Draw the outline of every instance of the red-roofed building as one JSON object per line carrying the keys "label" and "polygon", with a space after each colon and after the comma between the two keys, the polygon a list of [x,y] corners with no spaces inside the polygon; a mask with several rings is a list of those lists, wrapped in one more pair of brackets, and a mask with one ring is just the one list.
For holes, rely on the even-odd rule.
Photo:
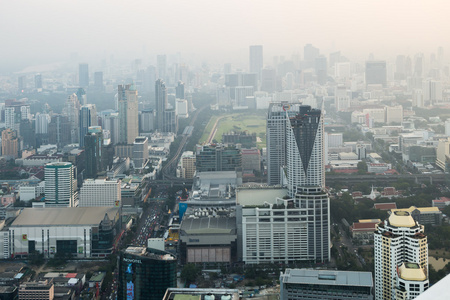
{"label": "red-roofed building", "polygon": [[385,210],[385,211],[393,209],[397,209],[396,203],[394,202],[392,203],[375,203],[374,205],[374,209]]}
{"label": "red-roofed building", "polygon": [[76,278],[77,274],[78,273],[66,273],[68,274],[64,277],[67,278]]}
{"label": "red-roofed building", "polygon": [[352,226],[350,226],[350,230],[352,234],[352,238],[357,240],[364,244],[368,243],[370,241],[368,240],[373,240],[374,234],[375,228],[376,230],[376,225],[380,223],[382,221],[379,219],[370,219],[366,220],[359,220],[359,222],[354,222]]}
{"label": "red-roofed building", "polygon": [[447,206],[448,205],[450,205],[450,198],[446,197],[441,197],[438,199],[432,200],[432,207],[437,207],[441,210]]}

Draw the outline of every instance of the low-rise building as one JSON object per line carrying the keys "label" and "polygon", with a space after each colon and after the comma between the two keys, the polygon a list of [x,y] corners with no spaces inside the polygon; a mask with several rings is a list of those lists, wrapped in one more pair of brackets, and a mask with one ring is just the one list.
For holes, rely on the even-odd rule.
{"label": "low-rise building", "polygon": [[442,213],[439,209],[438,207],[419,207],[411,206],[410,208],[402,209],[395,209],[391,210],[392,213],[396,211],[408,211],[415,221],[423,225],[441,225],[442,223],[442,217],[443,219]]}
{"label": "low-rise building", "polygon": [[54,300],[54,285],[52,281],[45,280],[40,282],[30,282],[24,283],[19,286],[19,300],[35,300],[37,299],[42,300]]}
{"label": "low-rise building", "polygon": [[368,272],[340,271],[300,269],[286,269],[285,272],[280,274],[280,300],[313,299],[344,299],[373,300],[372,292],[373,288],[372,273]]}
{"label": "low-rise building", "polygon": [[371,240],[373,240],[373,234],[376,228],[376,225],[380,223],[382,221],[379,219],[361,219],[363,220],[358,220],[358,222],[354,222],[350,228],[350,230],[352,234],[352,238],[364,244],[368,243]]}

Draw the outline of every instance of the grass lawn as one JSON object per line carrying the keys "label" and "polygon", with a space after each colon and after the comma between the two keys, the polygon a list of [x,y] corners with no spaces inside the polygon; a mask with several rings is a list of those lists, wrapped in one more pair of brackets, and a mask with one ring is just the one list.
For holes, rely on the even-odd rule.
{"label": "grass lawn", "polygon": [[[257,137],[257,147],[260,148],[265,147],[266,143],[266,121],[265,114],[256,112],[243,112],[241,113],[234,113],[221,115],[222,117],[218,124],[216,133],[214,139],[219,142],[223,141],[222,140],[222,134],[232,131],[245,131],[249,133],[256,133]],[[213,116],[208,123],[200,140],[199,143],[202,143],[206,141],[210,133],[215,122],[219,116]]]}

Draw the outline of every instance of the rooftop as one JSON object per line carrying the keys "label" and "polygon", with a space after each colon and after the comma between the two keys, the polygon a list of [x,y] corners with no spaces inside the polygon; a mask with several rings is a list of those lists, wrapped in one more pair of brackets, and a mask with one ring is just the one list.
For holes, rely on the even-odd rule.
{"label": "rooftop", "polygon": [[398,269],[399,277],[405,280],[416,281],[423,281],[427,279],[427,276],[426,276],[424,271],[419,264],[415,263],[405,262],[407,263],[403,263]]}
{"label": "rooftop", "polygon": [[[175,256],[167,252],[149,248],[137,246],[129,246],[125,251],[125,253],[133,255],[140,257],[146,257],[151,258],[157,260],[175,260],[176,258]],[[156,254],[158,253],[164,253],[162,254]],[[151,252],[154,251],[156,252]]]}
{"label": "rooftop", "polygon": [[280,276],[282,283],[289,283],[322,285],[356,286],[372,287],[373,285],[371,272],[341,271],[324,270],[300,269],[286,269],[284,274]]}
{"label": "rooftop", "polygon": [[21,214],[15,219],[11,225],[11,227],[40,226],[46,226],[69,225],[73,226],[88,225],[98,225],[103,219],[106,213],[110,219],[114,219],[119,209],[120,208],[106,207],[65,207],[63,208],[24,208]]}
{"label": "rooftop", "polygon": [[401,211],[397,210],[392,212],[388,219],[390,225],[398,227],[412,227],[416,225],[416,223],[411,215],[408,211]]}

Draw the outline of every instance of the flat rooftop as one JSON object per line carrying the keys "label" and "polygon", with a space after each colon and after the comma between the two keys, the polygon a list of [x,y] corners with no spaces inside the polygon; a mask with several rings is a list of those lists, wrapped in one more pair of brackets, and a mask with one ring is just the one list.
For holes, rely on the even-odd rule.
{"label": "flat rooftop", "polygon": [[352,286],[373,287],[372,274],[371,272],[338,271],[330,270],[322,270],[300,269],[286,269],[285,273],[279,277],[283,283],[325,285]]}
{"label": "flat rooftop", "polygon": [[69,225],[73,226],[82,225],[98,225],[103,219],[106,213],[111,220],[114,220],[119,208],[109,207],[65,207],[63,208],[25,208],[22,212],[13,222],[10,226],[12,227],[43,226],[62,226]]}

